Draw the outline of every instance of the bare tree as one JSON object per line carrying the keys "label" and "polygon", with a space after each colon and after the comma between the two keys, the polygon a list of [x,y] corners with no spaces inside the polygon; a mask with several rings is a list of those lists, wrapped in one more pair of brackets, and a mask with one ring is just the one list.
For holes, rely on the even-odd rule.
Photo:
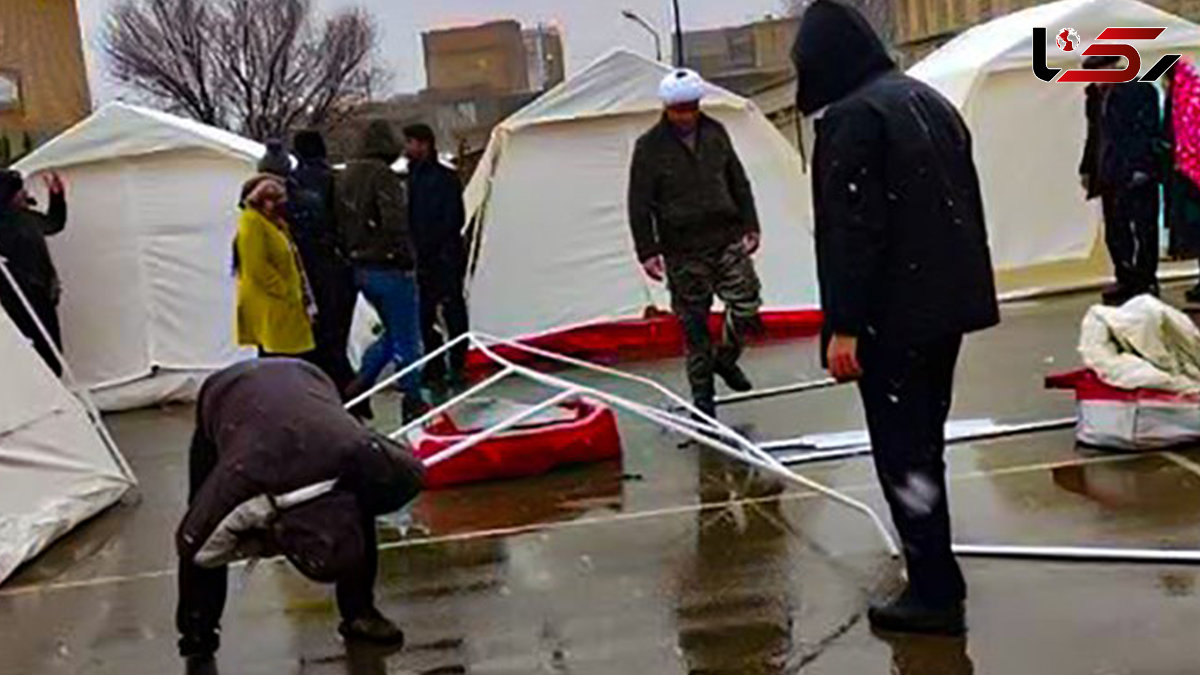
{"label": "bare tree", "polygon": [[320,23],[314,15],[311,0],[123,0],[111,15],[103,43],[116,79],[172,111],[261,140],[281,136],[300,126],[325,124],[368,98],[380,86],[383,73],[372,65],[378,32],[371,16],[363,9],[345,10]]}

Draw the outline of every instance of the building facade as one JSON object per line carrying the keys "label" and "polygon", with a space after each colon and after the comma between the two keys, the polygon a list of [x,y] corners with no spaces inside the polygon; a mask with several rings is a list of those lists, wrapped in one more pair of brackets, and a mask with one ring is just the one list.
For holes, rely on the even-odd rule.
{"label": "building facade", "polygon": [[790,54],[799,24],[796,18],[766,19],[750,24],[708,30],[685,32],[683,36],[685,64],[701,73],[707,80],[740,94],[750,95],[790,77],[792,70]]}
{"label": "building facade", "polygon": [[500,21],[475,26],[459,27],[428,32],[423,35],[428,90],[443,91],[485,89],[500,92],[529,91],[529,66],[526,56],[525,37],[520,23],[513,21]]}
{"label": "building facade", "polygon": [[0,164],[5,164],[30,150],[34,146],[79,121],[90,113],[91,103],[83,51],[80,25],[75,0],[0,0]]}
{"label": "building facade", "polygon": [[545,91],[565,80],[565,62],[564,45],[561,32],[555,25],[539,24],[535,27],[523,30],[523,34],[528,74],[529,88],[534,91]]}

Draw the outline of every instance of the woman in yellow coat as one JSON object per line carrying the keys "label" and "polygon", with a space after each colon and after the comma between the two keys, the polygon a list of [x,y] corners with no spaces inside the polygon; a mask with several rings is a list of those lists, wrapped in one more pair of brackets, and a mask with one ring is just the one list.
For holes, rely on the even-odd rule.
{"label": "woman in yellow coat", "polygon": [[258,347],[260,355],[304,357],[316,348],[312,326],[315,311],[302,267],[286,223],[286,188],[281,179],[260,174],[247,183],[236,239],[237,299],[237,332],[240,345]]}

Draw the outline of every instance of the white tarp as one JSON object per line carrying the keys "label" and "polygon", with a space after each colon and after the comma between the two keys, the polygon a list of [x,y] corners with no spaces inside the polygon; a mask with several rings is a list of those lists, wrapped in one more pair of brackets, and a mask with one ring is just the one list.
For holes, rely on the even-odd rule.
{"label": "white tarp", "polygon": [[[657,122],[662,109],[656,91],[668,67],[625,51],[616,50],[498,125],[465,196],[468,215],[482,222],[476,271],[470,283],[470,305],[473,327],[500,336],[526,336],[590,323],[639,316],[649,304],[668,307],[665,287],[648,282],[638,265],[627,220],[626,196],[630,163],[636,139]],[[726,125],[750,177],[763,227],[763,249],[756,260],[763,283],[766,309],[817,308],[818,302],[808,177],[798,154],[751,102],[714,87],[705,102],[705,111]]]}
{"label": "white tarp", "polygon": [[94,427],[81,404],[58,382],[4,312],[0,312],[0,362],[4,377],[0,377],[0,584],[19,566],[34,557],[74,527],[117,502],[134,484],[131,476],[127,476],[115,456]]}
{"label": "white tarp", "polygon": [[1044,84],[1032,72],[1032,28],[1047,28],[1049,65],[1062,68],[1080,67],[1078,52],[1067,54],[1056,47],[1053,36],[1063,28],[1074,28],[1086,46],[1106,27],[1167,27],[1163,36],[1151,43],[1139,44],[1143,72],[1149,70],[1163,53],[1191,53],[1200,47],[1200,26],[1135,0],[1062,0],[1009,14],[968,30],[913,67],[908,74],[931,84],[960,107],[973,134],[995,264],[999,270],[1015,270],[1037,264],[1087,259],[1101,235],[1099,208],[1086,202],[1077,173],[1086,135],[1084,84]]}
{"label": "white tarp", "polygon": [[236,223],[236,203],[241,186],[264,151],[262,145],[219,130],[153,110],[113,102],[15,165],[39,189],[38,171],[58,170],[67,182],[69,214],[66,231],[48,241],[64,285],[64,299],[59,309],[67,360],[82,385],[92,390],[101,409],[119,410],[194,397],[205,374],[234,362],[241,356],[233,338],[235,283],[230,266]]}
{"label": "white tarp", "polygon": [[1181,393],[1200,394],[1200,331],[1188,316],[1150,295],[1141,295],[1118,307],[1093,306],[1086,314],[1082,323],[1079,351],[1085,365],[1094,371],[1107,385],[1126,390],[1152,389]]}

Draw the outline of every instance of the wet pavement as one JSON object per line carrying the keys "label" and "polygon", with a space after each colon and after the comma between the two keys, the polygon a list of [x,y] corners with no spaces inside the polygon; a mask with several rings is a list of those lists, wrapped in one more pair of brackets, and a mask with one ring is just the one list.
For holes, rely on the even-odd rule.
{"label": "wet pavement", "polygon": [[[379,606],[407,629],[410,645],[398,653],[346,649],[335,635],[336,615],[329,589],[307,582],[284,564],[265,561],[250,574],[234,570],[220,662],[222,674],[253,674],[655,673],[957,675],[966,673],[1177,674],[1200,672],[1198,567],[963,560],[971,591],[967,639],[876,637],[865,624],[866,601],[898,586],[898,570],[863,517],[802,490],[778,486],[637,420],[623,417],[624,461],[570,469],[539,478],[424,494],[406,517],[384,521]],[[183,672],[173,650],[174,565],[171,534],[182,511],[190,408],[181,407],[114,416],[109,425],[142,481],[140,496],[87,524],[0,588],[0,673],[28,675],[79,673],[135,675]],[[956,538],[963,543],[1200,548],[1200,474],[1188,466],[1200,453],[1109,455],[1076,450],[1069,430],[957,446],[950,454]],[[1005,422],[1036,421],[1072,414],[1071,396],[1041,388],[1046,372],[1073,367],[1078,322],[1091,298],[1076,296],[1006,307],[1004,326],[969,340],[963,358],[953,418],[992,417]],[[762,440],[861,427],[861,412],[853,389],[842,388],[731,407],[722,415],[750,435]],[[811,341],[759,347],[751,353],[746,367],[762,387],[820,377]],[[882,509],[868,459],[804,466],[801,471]],[[638,365],[673,388],[683,386],[679,361]],[[507,388],[509,397],[532,396],[535,386]]]}

